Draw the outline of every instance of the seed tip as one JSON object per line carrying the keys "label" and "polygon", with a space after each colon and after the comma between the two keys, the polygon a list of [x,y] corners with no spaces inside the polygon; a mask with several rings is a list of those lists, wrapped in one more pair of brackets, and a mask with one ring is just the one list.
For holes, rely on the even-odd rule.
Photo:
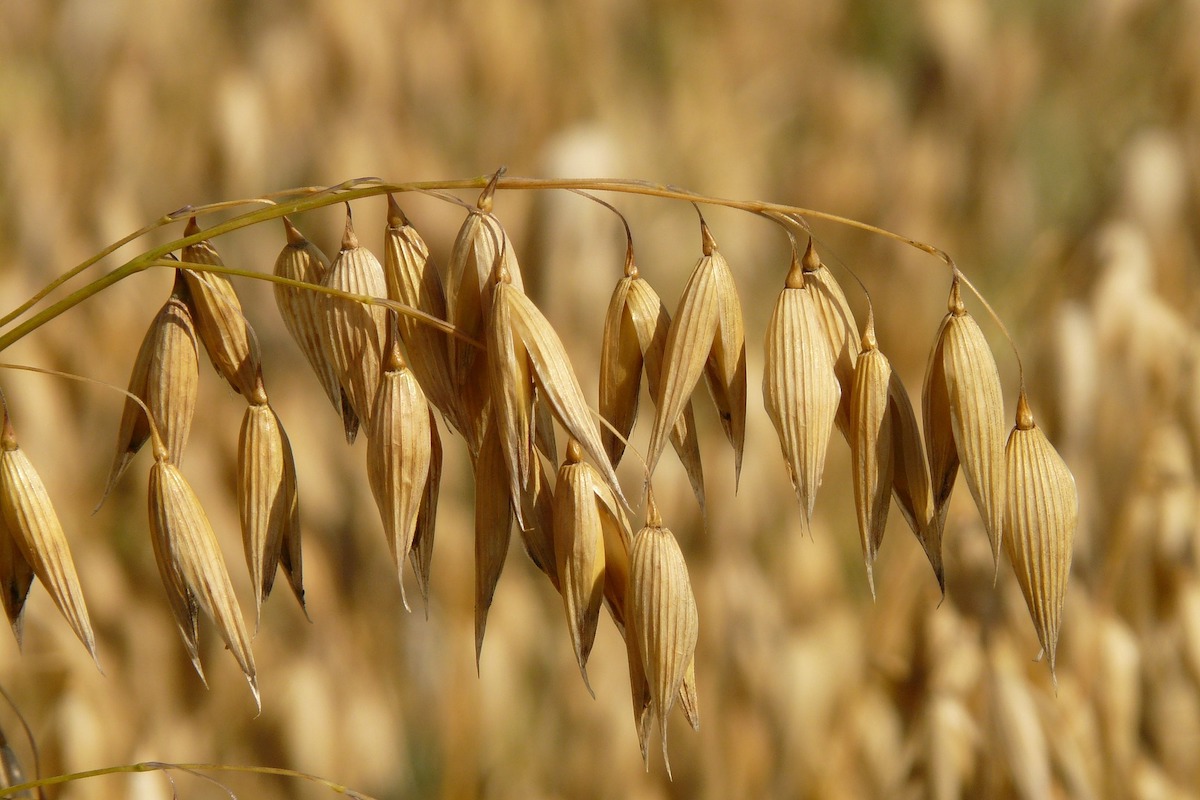
{"label": "seed tip", "polygon": [[802,261],[803,268],[805,272],[815,272],[820,268],[821,264],[820,258],[816,252],[813,238],[809,237],[808,243]]}
{"label": "seed tip", "polygon": [[184,236],[189,237],[197,234],[201,231],[196,218],[193,214],[189,219],[185,227]]}
{"label": "seed tip", "polygon": [[702,215],[700,219],[702,242],[702,251],[704,256],[711,256],[717,249],[717,245],[707,224]]}
{"label": "seed tip", "polygon": [[389,227],[400,228],[408,225],[408,221],[397,201],[392,193],[388,193],[388,205],[387,220]]}
{"label": "seed tip", "polygon": [[351,250],[357,248],[359,244],[353,225],[351,208],[348,202],[346,205],[346,222],[341,247],[342,251]]}
{"label": "seed tip", "polygon": [[295,247],[303,246],[307,241],[303,235],[286,215],[281,218],[284,225],[288,245]]}
{"label": "seed tip", "polygon": [[1016,429],[1024,431],[1031,430],[1035,425],[1031,409],[1030,409],[1024,387],[1019,392],[1016,415]]}
{"label": "seed tip", "polygon": [[802,289],[805,287],[803,262],[794,245],[791,252],[791,261],[785,281],[785,287],[789,289]]}
{"label": "seed tip", "polygon": [[967,314],[962,300],[959,275],[955,271],[952,281],[948,302],[948,312],[955,316],[959,317]]}

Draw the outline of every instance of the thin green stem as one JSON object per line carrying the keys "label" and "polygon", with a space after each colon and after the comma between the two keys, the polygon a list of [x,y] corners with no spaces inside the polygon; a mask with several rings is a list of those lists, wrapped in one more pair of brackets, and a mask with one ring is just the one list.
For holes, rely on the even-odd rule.
{"label": "thin green stem", "polygon": [[61,785],[80,780],[108,775],[144,773],[149,772],[177,770],[196,773],[221,772],[295,778],[312,782],[334,793],[360,800],[376,800],[371,796],[338,783],[309,773],[284,768],[214,764],[171,763],[150,761],[124,765],[118,765],[43,778],[0,789],[0,798],[14,797],[20,793],[44,787]]}

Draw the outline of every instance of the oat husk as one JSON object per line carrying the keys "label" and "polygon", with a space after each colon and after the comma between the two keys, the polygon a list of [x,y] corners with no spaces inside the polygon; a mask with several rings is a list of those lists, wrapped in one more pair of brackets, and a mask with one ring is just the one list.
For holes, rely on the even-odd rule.
{"label": "oat husk", "polygon": [[[246,407],[239,436],[237,495],[244,551],[255,595],[257,627],[262,605],[270,594],[286,547],[293,575],[299,562],[299,543],[297,489],[290,445],[280,419],[269,405],[252,403]],[[303,608],[303,588],[296,594]]]}
{"label": "oat husk", "polygon": [[536,567],[549,578],[556,591],[561,591],[556,555],[554,514],[555,492],[541,459],[534,459],[535,463],[530,484],[521,496],[523,518],[529,522],[528,526],[519,526],[522,543],[527,555]]}
{"label": "oat husk", "polygon": [[202,610],[216,625],[219,633],[246,676],[257,705],[261,708],[256,672],[251,646],[216,537],[198,498],[177,467],[159,457],[150,469],[148,497],[150,525],[155,556],[176,621],[197,672],[203,677],[197,646],[197,611]]}
{"label": "oat husk", "polygon": [[693,659],[698,633],[698,615],[686,564],[674,536],[662,523],[651,494],[648,499],[647,523],[633,539],[630,580],[630,612],[642,665],[649,684],[654,713],[659,720],[664,758],[669,776],[670,767],[667,749],[667,720]]}
{"label": "oat husk", "polygon": [[[350,404],[364,428],[369,428],[372,409],[381,374],[381,363],[387,331],[387,309],[381,306],[364,304],[347,298],[322,295],[325,343],[328,357]],[[360,245],[354,230],[350,212],[347,208],[346,225],[339,254],[332,263],[324,283],[326,287],[357,295],[384,298],[388,295],[382,264],[370,251]],[[347,442],[354,438],[347,426]]]}
{"label": "oat husk", "polygon": [[873,319],[869,316],[856,364],[850,412],[849,438],[851,454],[854,496],[862,549],[871,593],[875,597],[873,567],[884,533],[891,500],[894,469],[894,423],[890,410],[889,390],[892,373],[889,361],[879,349],[875,336]]}
{"label": "oat husk", "polygon": [[22,642],[24,605],[34,578],[34,572],[22,553],[2,514],[0,514],[0,597],[19,648]]}
{"label": "oat husk", "polygon": [[[177,269],[175,284],[170,297],[154,318],[142,342],[131,373],[128,391],[145,403],[166,446],[169,459],[177,465],[181,463],[195,409],[198,390],[198,347],[196,331],[187,299],[188,291],[183,272]],[[103,496],[108,496],[133,458],[150,436],[151,428],[142,407],[130,398],[126,398],[118,431],[116,453]]]}
{"label": "oat husk", "polygon": [[[357,433],[359,421],[340,382],[325,342],[325,296],[314,290],[305,290],[277,283],[273,285],[275,299],[285,325],[311,366],[327,397],[343,421],[343,426],[348,440],[353,440]],[[277,257],[274,268],[274,275],[317,286],[324,286],[331,264],[322,251],[306,239],[288,218],[283,217],[288,242]]]}
{"label": "oat husk", "polygon": [[[424,240],[405,216],[393,195],[389,194],[388,221],[384,236],[384,272],[389,298],[442,320],[448,320],[447,300],[441,277]],[[450,367],[448,335],[419,320],[399,314],[397,323],[407,356],[408,363],[427,398],[456,428],[460,428],[458,394],[455,390]]]}
{"label": "oat husk", "polygon": [[647,466],[652,474],[669,435],[686,406],[701,375],[705,375],[724,430],[735,451],[735,478],[739,477],[744,443],[746,398],[744,330],[739,302],[729,266],[718,250],[706,224],[702,221],[702,255],[688,280],[668,332],[657,397],[656,412],[647,453]]}
{"label": "oat husk", "polygon": [[810,237],[802,261],[805,285],[809,287],[832,356],[834,370],[842,392],[836,419],[837,428],[844,434],[848,433],[850,407],[856,362],[859,351],[858,329],[852,311],[840,286],[827,266],[822,263]]}
{"label": "oat husk", "polygon": [[[28,566],[46,589],[76,635],[87,649],[93,660],[97,659],[95,638],[78,577],[63,528],[41,479],[28,458],[18,445],[6,409],[3,414],[3,428],[0,434],[0,511],[7,534]],[[6,608],[19,640],[19,620],[25,594],[20,590],[26,576],[18,559],[9,555],[11,580],[6,580]],[[28,582],[23,589],[28,592]]]}
{"label": "oat husk", "polygon": [[802,527],[807,531],[810,523],[816,494],[821,482],[828,445],[841,394],[818,309],[798,259],[793,252],[792,265],[767,327],[763,384],[764,404],[778,435],[788,475],[800,506]]}
{"label": "oat husk", "polygon": [[518,514],[518,521],[522,528],[529,528],[520,500],[532,480],[535,456],[533,439],[534,423],[534,385],[529,357],[523,342],[515,333],[512,318],[513,303],[508,301],[511,292],[520,292],[510,286],[508,273],[501,268],[495,301],[486,323],[487,364],[494,423],[506,461],[505,465],[510,495]]}
{"label": "oat husk", "polygon": [[513,515],[505,469],[505,457],[501,450],[499,435],[494,424],[489,424],[485,429],[474,471],[475,487],[475,620],[476,658],[478,670],[488,615],[497,584],[505,563],[511,537]]}
{"label": "oat husk", "polygon": [[437,510],[442,468],[443,450],[435,419],[431,410],[429,416],[430,450],[429,469],[418,515],[417,523],[409,553],[409,557],[422,599],[426,618],[429,614],[429,596],[430,574],[435,535]]}
{"label": "oat husk", "polygon": [[1055,666],[1055,655],[1079,514],[1079,504],[1074,477],[1045,435],[1035,423],[1023,390],[1019,396],[1015,426],[1009,436],[1005,451],[1008,499],[1004,544],[1052,672]]}
{"label": "oat husk", "polygon": [[[218,373],[239,393],[248,398],[254,394],[261,380],[259,344],[252,328],[243,313],[241,303],[229,279],[223,274],[185,269],[184,273],[198,336]],[[182,262],[224,267],[224,262],[210,241],[201,241],[182,249]],[[193,216],[185,228],[185,236],[193,236],[201,231]]]}
{"label": "oat husk", "polygon": [[[671,317],[658,295],[640,275],[631,258],[626,265],[626,273],[614,290],[605,319],[601,353],[599,410],[615,431],[605,427],[601,430],[602,441],[614,467],[619,464],[625,449],[625,443],[635,423],[640,396],[641,376],[645,372],[650,397],[657,403]],[[703,473],[692,405],[690,397],[672,428],[669,438],[683,465],[702,511],[705,506]]]}
{"label": "oat husk", "polygon": [[941,548],[942,525],[934,510],[929,471],[926,461],[924,445],[909,396],[897,373],[893,371],[889,382],[888,396],[893,438],[893,496],[907,523],[920,543],[930,563],[943,595],[945,591],[945,579]]}
{"label": "oat husk", "polygon": [[429,406],[413,372],[407,366],[400,352],[398,341],[391,341],[368,432],[367,469],[370,486],[377,505],[401,585],[401,593],[405,608],[409,608],[403,580],[403,569],[415,539],[421,512],[424,506],[432,456],[431,416]]}

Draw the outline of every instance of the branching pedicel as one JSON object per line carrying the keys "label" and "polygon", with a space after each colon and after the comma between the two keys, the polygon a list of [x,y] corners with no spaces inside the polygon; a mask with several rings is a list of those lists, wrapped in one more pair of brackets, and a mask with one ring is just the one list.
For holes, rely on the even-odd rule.
{"label": "branching pedicel", "polygon": [[[194,409],[200,343],[219,372],[248,403],[239,443],[237,499],[257,609],[267,599],[280,566],[302,607],[304,600],[296,468],[288,439],[263,382],[258,343],[229,277],[274,281],[279,312],[341,420],[348,442],[362,430],[368,441],[368,476],[398,572],[408,560],[427,604],[442,458],[437,416],[461,434],[475,468],[476,655],[515,522],[529,556],[562,596],[571,640],[583,678],[603,604],[626,640],[636,726],[643,755],[656,717],[666,750],[666,715],[678,701],[691,725],[700,724],[695,679],[696,608],[682,556],[649,491],[649,481],[668,440],[683,463],[702,509],[706,500],[691,403],[696,384],[705,378],[740,469],[747,409],[745,331],[734,276],[706,222],[700,221],[702,253],[672,317],[638,270],[631,248],[604,321],[598,414],[590,410],[560,337],[524,292],[518,256],[491,207],[497,191],[564,189],[628,193],[730,207],[766,217],[790,236],[793,256],[766,332],[763,395],[807,529],[833,428],[838,428],[851,448],[855,500],[868,581],[893,496],[928,557],[939,586],[945,588],[941,549],[947,503],[961,464],[996,556],[1006,548],[1052,670],[1079,504],[1070,472],[1033,421],[1021,381],[1016,425],[1006,439],[997,366],[960,294],[966,278],[941,250],[853,220],[772,203],[730,201],[635,181],[517,179],[496,176],[404,185],[363,178],[333,187],[290,190],[265,199],[180,209],[115,244],[68,272],[0,320],[0,350],[130,275],[155,266],[176,269],[175,286],[140,347],[129,386],[153,419],[131,400],[125,405],[108,491],[152,437],[150,519],[156,558],[176,621],[198,673],[197,634],[199,611],[213,620],[258,696],[249,639],[213,531],[179,467]],[[881,351],[871,315],[860,331],[845,297],[808,236],[808,218],[847,224],[905,243],[944,260],[952,276],[949,304],[929,361],[922,398],[925,438],[921,438],[910,399]],[[17,442],[6,408],[0,465],[0,581],[4,606],[19,641],[25,596],[34,576],[44,584],[90,652],[94,643],[77,576],[44,488]],[[294,220],[307,210],[384,194],[390,198],[382,262],[359,244],[348,212],[340,254],[331,261],[303,237]],[[459,231],[445,275],[431,262],[427,246],[395,201],[398,194],[483,189]],[[280,219],[287,239],[271,275],[226,268],[211,241],[225,233]],[[642,372],[656,408],[645,460],[646,491],[622,489],[615,472],[636,419]],[[35,312],[52,292],[147,232],[187,220],[184,237],[148,251]],[[201,230],[199,219],[249,204],[262,205]],[[629,515],[646,520],[636,535]]]}

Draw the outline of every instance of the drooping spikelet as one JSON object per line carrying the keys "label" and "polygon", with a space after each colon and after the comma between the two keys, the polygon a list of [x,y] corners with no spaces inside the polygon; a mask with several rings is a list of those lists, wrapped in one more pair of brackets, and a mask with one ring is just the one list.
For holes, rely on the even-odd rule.
{"label": "drooping spikelet", "polygon": [[683,412],[701,375],[705,375],[724,430],[735,452],[735,476],[740,476],[745,429],[746,385],[744,331],[740,306],[730,268],[718,250],[707,225],[701,220],[702,254],[686,285],[667,336],[655,417],[647,454],[647,468],[652,472],[679,417]]}
{"label": "drooping spikelet", "polygon": [[1034,420],[1023,390],[1019,396],[1015,425],[1010,434],[1005,449],[1008,501],[1004,545],[1023,593],[1042,647],[1053,671],[1067,581],[1072,560],[1074,536],[1078,524],[1079,504],[1074,478],[1065,463]]}
{"label": "drooping spikelet", "polygon": [[894,466],[894,436],[889,393],[892,371],[889,361],[877,347],[873,316],[869,316],[856,363],[850,411],[849,439],[851,453],[854,496],[863,553],[871,592],[875,596],[873,565],[884,534],[892,493]]}
{"label": "drooping spikelet", "polygon": [[432,410],[429,412],[430,452],[429,469],[418,515],[417,524],[409,552],[409,556],[422,598],[426,616],[428,617],[429,583],[433,548],[435,539],[436,519],[442,469],[442,444]]}
{"label": "drooping spikelet", "polygon": [[15,434],[5,408],[0,436],[0,517],[6,533],[1,536],[16,546],[17,554],[0,544],[6,551],[7,568],[5,578],[5,604],[16,635],[20,642],[20,615],[29,583],[26,565],[43,585],[93,659],[97,657],[95,639],[78,577],[63,529],[41,478],[17,443]]}
{"label": "drooping spikelet", "polygon": [[664,527],[651,494],[648,499],[646,526],[634,537],[631,558],[630,589],[630,615],[637,640],[637,648],[648,684],[654,714],[659,720],[664,758],[669,775],[670,767],[667,752],[667,726],[668,716],[693,661],[698,634],[698,615],[686,564],[673,534]]}
{"label": "drooping spikelet", "polygon": [[501,451],[500,440],[494,424],[489,424],[485,429],[479,453],[475,463],[475,619],[476,659],[478,668],[488,615],[498,581],[506,559],[510,541],[513,516],[505,470],[504,455]]}
{"label": "drooping spikelet", "polygon": [[2,514],[0,514],[0,598],[19,647],[22,640],[24,605],[34,578],[34,572],[22,553]]}
{"label": "drooping spikelet", "polygon": [[[378,305],[368,305],[348,298],[323,295],[324,338],[328,357],[352,408],[364,427],[369,427],[373,403],[380,379],[382,354],[386,335],[387,309]],[[386,297],[387,289],[382,266],[374,255],[360,244],[354,230],[350,211],[347,207],[346,224],[340,252],[331,265],[324,283],[326,287],[356,295],[380,298]],[[352,441],[353,437],[347,425],[347,441]]]}
{"label": "drooping spikelet", "polygon": [[[620,463],[625,447],[621,437],[628,438],[636,420],[643,369],[651,398],[657,403],[671,319],[658,295],[640,275],[630,248],[624,276],[618,283],[611,298],[604,324],[600,370],[599,411],[615,431],[606,426],[600,430],[604,447],[614,468]],[[684,466],[695,494],[703,510],[705,505],[703,475],[692,405],[689,398],[668,436]]]}
{"label": "drooping spikelet", "polygon": [[[239,436],[237,496],[245,555],[255,593],[256,619],[272,589],[277,569],[286,552],[293,567],[299,563],[299,531],[295,469],[287,436],[280,420],[263,396],[246,407]],[[303,607],[302,590],[296,594]]]}
{"label": "drooping spikelet", "polygon": [[800,505],[803,529],[807,530],[822,476],[827,448],[841,394],[819,313],[797,255],[793,252],[792,265],[767,327],[763,386],[764,404],[777,432],[789,477]]}
{"label": "drooping spikelet", "polygon": [[[181,462],[195,408],[198,389],[198,344],[191,311],[187,303],[188,291],[183,272],[177,269],[175,284],[170,297],[154,318],[141,344],[130,378],[128,391],[145,403],[166,445],[169,459],[178,466]],[[117,436],[117,450],[104,493],[106,498],[134,456],[150,436],[150,425],[142,408],[131,398],[126,398]]]}
{"label": "drooping spikelet", "polygon": [[934,510],[928,467],[926,461],[924,445],[908,393],[896,372],[892,371],[888,388],[889,413],[892,425],[894,466],[893,473],[893,495],[907,522],[926,554],[943,595],[945,591],[945,579],[941,551],[941,523]]}
{"label": "drooping spikelet", "polygon": [[197,672],[203,677],[197,646],[197,611],[202,610],[216,625],[219,633],[246,676],[257,706],[260,702],[254,661],[249,640],[226,567],[213,530],[198,498],[178,469],[167,461],[160,451],[150,471],[148,496],[150,525],[155,556],[176,621]]}
{"label": "drooping spikelet", "polygon": [[[184,268],[184,272],[189,292],[198,335],[216,369],[236,391],[246,397],[250,396],[261,379],[261,367],[258,341],[242,310],[241,304],[231,282],[225,275]],[[214,266],[224,266],[222,259],[210,241],[201,241],[183,248],[182,262]],[[201,232],[193,216],[185,229],[185,236],[193,236]]]}
{"label": "drooping spikelet", "polygon": [[612,492],[594,468],[582,461],[582,451],[573,439],[568,443],[566,458],[559,470],[553,507],[553,523],[558,577],[575,655],[586,686],[593,694],[587,674],[586,665],[595,637],[601,605],[606,595],[606,555],[609,548],[628,547],[628,525]]}
{"label": "drooping spikelet", "polygon": [[[358,430],[358,419],[341,384],[324,341],[327,334],[325,327],[325,296],[316,291],[275,283],[274,294],[278,308],[287,328],[313,369],[326,395],[342,419],[347,439],[352,441]],[[275,261],[274,272],[276,276],[317,286],[323,286],[331,267],[323,252],[304,237],[288,218],[283,217],[288,241]]]}
{"label": "drooping spikelet", "polygon": [[809,288],[824,333],[832,354],[834,371],[841,389],[841,396],[836,421],[837,426],[844,434],[848,434],[850,407],[856,362],[859,350],[858,330],[853,314],[841,288],[827,266],[822,263],[815,249],[813,241],[810,237],[802,261],[805,285]]}
{"label": "drooping spikelet", "polygon": [[523,342],[514,329],[512,317],[513,302],[509,300],[509,292],[520,292],[511,287],[507,271],[501,266],[494,303],[486,324],[487,367],[494,423],[506,461],[510,497],[518,514],[518,520],[523,528],[529,527],[519,501],[532,480],[535,456],[533,439],[534,423],[533,415],[534,385],[528,353]]}
{"label": "drooping spikelet", "polygon": [[978,325],[966,311],[960,295],[959,280],[956,274],[951,287],[948,313],[941,323],[926,373],[923,401],[926,439],[937,524],[942,529],[959,462],[982,517],[997,565],[1002,536],[1006,497],[1005,490],[1003,404],[999,377],[994,358]]}
{"label": "drooping spikelet", "polygon": [[401,354],[397,334],[393,328],[384,364],[384,370],[368,431],[367,468],[370,486],[380,514],[401,585],[401,593],[405,608],[409,608],[403,582],[403,569],[416,537],[430,473],[432,454],[431,414],[423,392]]}

